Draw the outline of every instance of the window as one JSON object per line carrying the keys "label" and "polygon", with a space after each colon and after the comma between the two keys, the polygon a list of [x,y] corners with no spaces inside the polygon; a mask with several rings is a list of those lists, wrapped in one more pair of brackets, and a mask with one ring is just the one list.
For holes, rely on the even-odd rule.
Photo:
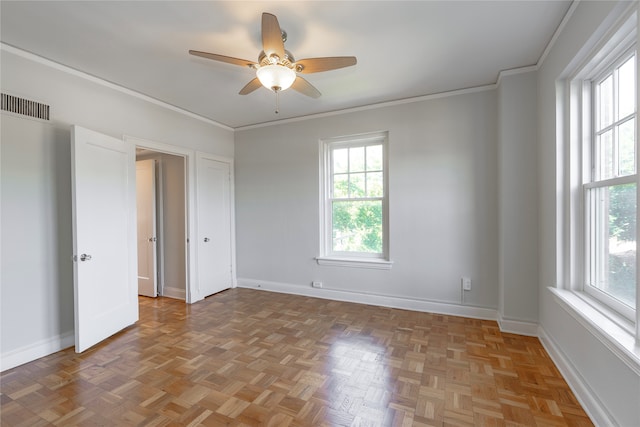
{"label": "window", "polygon": [[387,140],[387,133],[372,134],[335,138],[321,141],[321,247],[318,262],[322,264],[355,265],[374,268],[388,268],[388,187],[386,150]]}
{"label": "window", "polygon": [[636,157],[637,144],[636,127],[637,114],[636,93],[636,53],[631,48],[591,81],[590,92],[592,108],[588,122],[591,123],[591,136],[588,147],[589,153],[584,157],[589,162],[590,176],[584,185],[586,235],[585,240],[586,262],[585,291],[621,312],[633,315],[636,305],[637,280],[636,269],[636,242],[637,238],[636,217],[637,172]]}
{"label": "window", "polygon": [[569,116],[569,216],[570,244],[566,247],[569,252],[569,282],[574,290],[579,292],[614,318],[635,322],[638,289],[637,268],[637,163],[638,156],[637,135],[637,87],[636,16],[632,15],[620,20],[621,24],[584,59],[581,66],[568,78],[569,88],[568,108]]}

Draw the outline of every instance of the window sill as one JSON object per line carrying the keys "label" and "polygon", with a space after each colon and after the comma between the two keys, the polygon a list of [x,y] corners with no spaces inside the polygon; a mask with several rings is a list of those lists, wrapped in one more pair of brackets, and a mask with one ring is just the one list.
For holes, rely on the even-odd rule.
{"label": "window sill", "polygon": [[635,372],[640,374],[640,345],[634,337],[634,328],[633,324],[585,293],[549,287],[548,288],[563,308]]}
{"label": "window sill", "polygon": [[393,264],[393,261],[373,258],[362,258],[358,259],[352,258],[324,257],[317,257],[316,260],[319,265],[358,268],[362,268],[386,270],[390,270]]}

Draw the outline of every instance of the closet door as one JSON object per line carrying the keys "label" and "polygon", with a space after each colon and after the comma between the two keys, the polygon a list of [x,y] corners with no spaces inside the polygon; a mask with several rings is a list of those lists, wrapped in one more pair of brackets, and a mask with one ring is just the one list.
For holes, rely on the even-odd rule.
{"label": "closet door", "polygon": [[202,298],[232,287],[231,226],[231,200],[230,163],[216,160],[202,155],[197,160],[197,205],[198,237],[197,248],[198,270],[198,288],[201,299]]}
{"label": "closet door", "polygon": [[156,192],[155,169],[155,159],[136,161],[137,230],[138,276],[138,295],[157,297],[157,248],[156,225]]}
{"label": "closet door", "polygon": [[137,321],[138,317],[137,282],[135,157],[134,145],[81,127],[73,126],[71,131],[72,181],[72,217],[74,264],[75,352],[81,352]]}

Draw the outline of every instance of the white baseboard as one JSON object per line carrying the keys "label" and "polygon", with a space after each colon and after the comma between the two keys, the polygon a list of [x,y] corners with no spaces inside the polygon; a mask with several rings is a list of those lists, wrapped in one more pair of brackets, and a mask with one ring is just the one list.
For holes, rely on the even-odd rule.
{"label": "white baseboard", "polygon": [[511,333],[521,335],[536,337],[538,336],[538,324],[533,322],[527,322],[518,320],[508,319],[503,318],[499,313],[498,315],[498,322],[501,332]]}
{"label": "white baseboard", "polygon": [[613,426],[617,425],[614,419],[599,399],[591,389],[579,371],[575,369],[561,349],[545,331],[540,325],[538,331],[538,338],[571,389],[579,402],[593,423],[597,426]]}
{"label": "white baseboard", "polygon": [[178,299],[185,300],[186,293],[184,288],[178,288],[166,286],[163,289],[163,296]]}
{"label": "white baseboard", "polygon": [[418,311],[488,320],[497,320],[497,313],[495,309],[462,305],[401,297],[322,288],[315,288],[291,284],[243,278],[237,278],[237,286],[241,288],[247,288],[327,299],[341,301]]}
{"label": "white baseboard", "polygon": [[0,372],[10,369],[62,350],[74,345],[75,341],[74,331],[70,331],[60,335],[47,339],[4,353],[0,357]]}

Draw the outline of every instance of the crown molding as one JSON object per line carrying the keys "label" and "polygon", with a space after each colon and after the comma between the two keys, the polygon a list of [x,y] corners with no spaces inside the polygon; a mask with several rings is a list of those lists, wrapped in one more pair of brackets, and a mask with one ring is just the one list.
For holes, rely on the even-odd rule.
{"label": "crown molding", "polygon": [[166,102],[114,83],[93,75],[73,68],[10,45],[0,41],[0,51],[10,53],[31,61],[83,79],[133,97],[153,104],[183,115],[232,132],[234,128],[189,111]]}

